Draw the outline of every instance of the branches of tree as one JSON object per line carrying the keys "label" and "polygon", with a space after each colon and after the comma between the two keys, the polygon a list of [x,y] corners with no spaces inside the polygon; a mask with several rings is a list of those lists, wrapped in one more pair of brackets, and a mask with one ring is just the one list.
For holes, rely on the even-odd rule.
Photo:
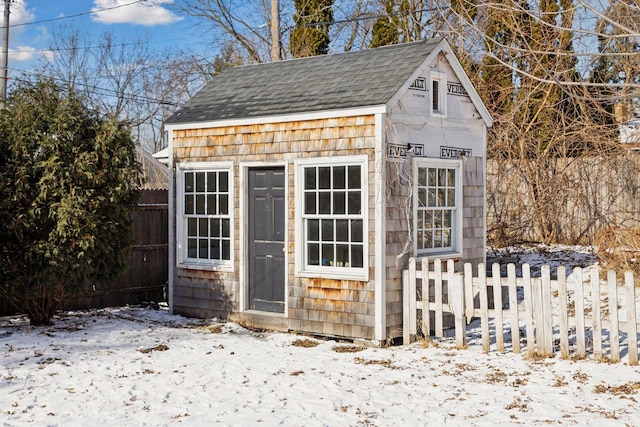
{"label": "branches of tree", "polygon": [[[472,3],[462,2],[447,9],[446,28],[482,98],[494,117],[494,125],[488,137],[488,154],[491,159],[488,185],[490,236],[502,246],[524,238],[563,243],[592,242],[600,229],[619,225],[623,220],[635,225],[640,218],[640,213],[629,208],[638,192],[639,169],[620,140],[619,127],[638,106],[640,70],[640,11],[635,1],[615,0],[600,14],[573,0],[509,1],[497,0],[469,9]],[[582,43],[597,54],[579,57],[575,52],[575,42]],[[594,26],[587,27],[586,12],[598,17]],[[482,40],[470,45],[468,40]],[[607,210],[615,211],[618,215],[610,215]],[[624,192],[619,186],[625,181]]]}
{"label": "branches of tree", "polygon": [[[117,117],[129,124],[133,130],[135,140],[150,152],[163,148],[161,132],[163,122],[176,108],[187,100],[215,71],[215,63],[179,54],[168,55],[150,50],[148,41],[140,40],[124,42],[111,33],[104,33],[97,39],[72,27],[62,27],[54,35],[51,50],[57,53],[52,60],[45,63],[35,78],[43,76],[51,77],[85,99],[92,109]],[[29,79],[35,76],[25,76],[16,80]]]}

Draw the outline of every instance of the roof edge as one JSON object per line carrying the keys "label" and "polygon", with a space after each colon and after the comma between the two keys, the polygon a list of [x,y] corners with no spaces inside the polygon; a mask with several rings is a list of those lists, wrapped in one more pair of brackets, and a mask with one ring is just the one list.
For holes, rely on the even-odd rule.
{"label": "roof edge", "polygon": [[260,124],[267,124],[307,120],[328,119],[342,117],[349,117],[384,113],[388,112],[386,104],[361,107],[319,111],[267,116],[260,116],[248,118],[230,119],[198,122],[185,122],[165,123],[165,130],[174,130],[197,129]]}

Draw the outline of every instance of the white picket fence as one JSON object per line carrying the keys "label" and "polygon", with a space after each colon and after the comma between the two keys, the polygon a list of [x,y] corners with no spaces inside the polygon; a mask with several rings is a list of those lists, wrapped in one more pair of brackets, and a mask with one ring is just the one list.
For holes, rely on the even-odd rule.
{"label": "white picket fence", "polygon": [[[462,272],[455,272],[455,261],[430,260],[422,257],[418,265],[415,258],[410,258],[408,270],[403,271],[403,302],[404,306],[403,333],[404,343],[408,343],[418,335],[418,312],[421,319],[421,331],[433,331],[436,337],[443,337],[446,326],[454,326],[456,347],[463,348],[467,345],[468,326],[473,319],[479,319],[483,351],[489,352],[493,344],[498,352],[512,351],[519,354],[524,348],[529,356],[551,357],[559,350],[561,358],[585,358],[589,352],[596,359],[609,359],[612,363],[621,361],[621,344],[625,346],[629,365],[638,365],[638,306],[633,274],[629,272],[625,273],[623,286],[618,284],[615,272],[608,271],[606,281],[600,281],[598,268],[592,268],[587,280],[581,268],[575,268],[568,280],[565,267],[557,267],[555,280],[551,278],[551,267],[543,266],[539,278],[531,278],[529,265],[523,264],[521,277],[516,277],[516,265],[508,264],[506,277],[501,277],[500,264],[494,263],[492,267],[492,277],[487,277],[485,266],[480,264],[475,276],[470,264],[465,264]],[[433,313],[433,326],[429,315],[424,313]]]}

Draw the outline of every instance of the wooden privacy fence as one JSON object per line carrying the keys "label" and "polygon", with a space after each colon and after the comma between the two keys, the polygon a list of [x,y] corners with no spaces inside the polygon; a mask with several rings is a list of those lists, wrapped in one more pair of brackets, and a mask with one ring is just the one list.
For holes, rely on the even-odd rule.
{"label": "wooden privacy fence", "polygon": [[[623,284],[619,286],[615,272],[609,270],[606,281],[599,280],[600,269],[592,268],[587,278],[581,268],[575,268],[571,275],[567,276],[565,267],[558,267],[553,280],[550,266],[542,266],[540,278],[532,278],[529,265],[523,264],[521,277],[517,277],[515,264],[508,264],[506,277],[502,277],[500,265],[494,262],[489,278],[483,263],[479,265],[475,277],[470,264],[465,264],[462,272],[456,272],[454,261],[429,260],[424,258],[418,263],[411,257],[408,270],[403,271],[403,303],[404,307],[403,332],[404,343],[408,343],[418,334],[418,325],[423,335],[444,336],[445,327],[454,326],[457,348],[466,347],[467,325],[479,318],[483,352],[490,352],[492,344],[499,353],[509,350],[504,341],[511,343],[510,351],[520,354],[523,337],[527,354],[531,356],[552,357],[559,348],[561,357],[585,358],[589,351],[597,359],[609,358],[613,363],[621,360],[621,343],[626,345],[629,365],[638,365],[638,306],[633,274],[626,271]],[[626,340],[621,340],[621,333],[626,334]]]}
{"label": "wooden privacy fence", "polygon": [[[128,265],[119,277],[112,282],[86,291],[78,295],[67,297],[64,302],[64,309],[70,310],[92,308],[100,308],[110,306],[122,306],[128,304],[138,304],[145,301],[153,301],[158,302],[166,300],[165,289],[168,279],[168,190],[148,190],[141,191],[138,207],[132,211],[132,238],[133,244],[130,249]],[[14,308],[6,301],[0,298],[0,316],[16,314]]]}
{"label": "wooden privacy fence", "polygon": [[141,190],[140,199],[136,209],[132,210],[132,238],[133,244],[130,249],[128,265],[119,277],[111,283],[87,291],[77,296],[71,296],[65,300],[65,309],[75,309],[98,308],[112,306],[123,306],[127,304],[138,304],[151,301],[158,302],[166,300],[165,293],[168,280],[168,190]]}

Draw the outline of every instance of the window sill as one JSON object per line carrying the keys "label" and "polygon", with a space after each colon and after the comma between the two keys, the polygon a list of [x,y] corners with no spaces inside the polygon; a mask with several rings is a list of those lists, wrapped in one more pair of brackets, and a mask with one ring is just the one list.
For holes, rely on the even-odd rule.
{"label": "window sill", "polygon": [[337,280],[347,280],[367,282],[369,281],[369,275],[366,273],[349,272],[349,271],[340,272],[330,271],[331,272],[311,271],[306,270],[304,271],[300,271],[296,273],[296,278],[328,279]]}
{"label": "window sill", "polygon": [[441,253],[435,252],[433,253],[419,253],[415,258],[422,259],[420,258],[438,259],[445,260],[452,259],[457,260],[462,259],[462,252],[443,252]]}
{"label": "window sill", "polygon": [[235,271],[231,265],[218,265],[199,263],[191,263],[183,262],[177,264],[177,268],[187,270],[196,270],[209,271],[230,272]]}

